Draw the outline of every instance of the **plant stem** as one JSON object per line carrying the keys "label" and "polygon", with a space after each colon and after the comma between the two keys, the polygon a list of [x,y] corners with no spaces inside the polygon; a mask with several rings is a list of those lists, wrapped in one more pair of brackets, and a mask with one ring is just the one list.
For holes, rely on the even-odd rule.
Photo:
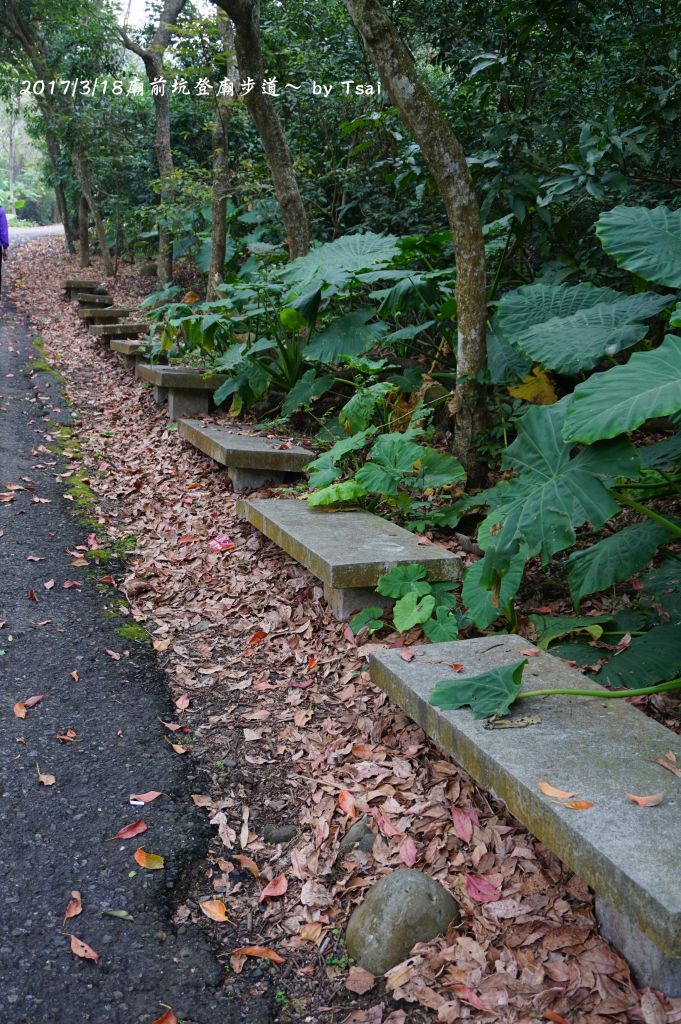
{"label": "plant stem", "polygon": [[649,695],[676,689],[681,689],[681,676],[670,681],[649,687],[613,691],[589,689],[573,689],[569,688],[553,689],[544,689],[529,691],[524,691],[518,694],[518,699],[540,696],[561,695],[581,696],[610,699],[617,699]]}
{"label": "plant stem", "polygon": [[681,527],[670,520],[632,499],[616,493],[613,494],[617,501],[628,506],[642,514],[666,527],[669,531],[681,537]]}

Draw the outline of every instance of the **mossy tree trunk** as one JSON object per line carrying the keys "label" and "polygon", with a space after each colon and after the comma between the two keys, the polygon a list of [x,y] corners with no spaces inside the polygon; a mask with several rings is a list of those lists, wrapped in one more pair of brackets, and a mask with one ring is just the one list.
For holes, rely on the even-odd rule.
{"label": "mossy tree trunk", "polygon": [[78,222],[79,232],[79,245],[80,267],[85,268],[90,266],[89,231],[89,207],[85,196],[81,194],[79,204]]}
{"label": "mossy tree trunk", "polygon": [[[212,137],[212,214],[211,237],[211,258],[207,286],[207,299],[212,300],[219,296],[218,287],[223,281],[224,265],[226,254],[227,232],[227,204],[230,188],[229,145],[228,131],[230,110],[233,100],[223,96],[216,96],[216,106]],[[230,19],[225,16],[224,12],[218,11],[218,29],[226,60],[226,77],[232,84],[235,97],[238,90],[238,73],[236,65],[234,46],[234,26]]]}
{"label": "mossy tree trunk", "polygon": [[345,5],[383,84],[420,147],[441,193],[451,227],[456,261],[457,347],[457,385],[448,406],[454,422],[454,450],[476,483],[485,475],[476,455],[476,440],[486,424],[486,408],[484,388],[479,378],[486,368],[486,349],[485,332],[487,313],[485,256],[479,209],[463,150],[438,105],[420,80],[412,56],[400,38],[394,24],[378,0],[344,0]]}
{"label": "mossy tree trunk", "polygon": [[245,102],[258,131],[264,150],[285,229],[290,256],[294,258],[308,253],[310,243],[308,218],[298,186],[292,159],[284,131],[271,96],[262,90],[265,75],[260,33],[260,0],[213,0],[233,21],[235,28],[235,47],[241,83],[248,79],[255,84],[249,91],[243,93]]}

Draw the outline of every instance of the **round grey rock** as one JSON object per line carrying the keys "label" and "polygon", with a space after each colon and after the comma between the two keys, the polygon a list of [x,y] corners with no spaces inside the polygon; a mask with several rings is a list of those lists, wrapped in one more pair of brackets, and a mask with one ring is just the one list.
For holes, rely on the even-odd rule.
{"label": "round grey rock", "polygon": [[[370,842],[370,850],[373,846],[375,836],[365,816],[364,816],[349,828],[339,845],[338,855],[343,856],[358,847],[366,850],[366,845]],[[365,846],[361,846],[364,841]]]}
{"label": "round grey rock", "polygon": [[358,965],[376,975],[382,975],[406,958],[416,943],[428,941],[445,932],[451,923],[460,924],[460,914],[456,902],[442,885],[418,870],[398,869],[381,879],[369,889],[362,903],[354,911],[347,926],[346,939],[348,952]]}
{"label": "round grey rock", "polygon": [[266,824],[263,828],[263,841],[270,845],[274,845],[291,841],[297,835],[297,828],[293,825],[282,825]]}

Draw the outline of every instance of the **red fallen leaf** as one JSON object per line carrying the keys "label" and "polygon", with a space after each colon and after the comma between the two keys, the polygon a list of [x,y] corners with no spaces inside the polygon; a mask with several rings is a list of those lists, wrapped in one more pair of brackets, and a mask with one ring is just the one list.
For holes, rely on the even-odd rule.
{"label": "red fallen leaf", "polygon": [[474,826],[479,824],[478,814],[474,811],[462,810],[456,807],[452,807],[451,812],[453,822],[456,835],[463,842],[468,844],[471,840]]}
{"label": "red fallen leaf", "polygon": [[461,672],[465,667],[463,663],[454,662],[449,664],[449,666],[453,671],[457,672]]}
{"label": "red fallen leaf", "polygon": [[346,641],[351,645],[356,646],[356,639],[349,626],[345,626],[343,630],[343,636]]}
{"label": "red fallen leaf", "polygon": [[478,875],[467,875],[465,881],[465,886],[469,896],[475,901],[480,903],[495,902],[501,898],[501,891],[483,877]]}
{"label": "red fallen leaf", "polygon": [[71,951],[78,957],[94,961],[96,963],[98,963],[100,958],[98,954],[88,945],[71,933],[70,942]]}
{"label": "red fallen leaf", "polygon": [[33,555],[29,555],[26,560],[32,562],[40,562],[44,560],[46,558]]}
{"label": "red fallen leaf", "polygon": [[175,706],[180,710],[186,710],[189,706],[190,702],[189,693],[183,693],[175,702]]}
{"label": "red fallen leaf", "polygon": [[260,894],[259,902],[263,902],[266,898],[281,896],[286,893],[288,886],[288,882],[284,874],[276,877],[266,885]]}
{"label": "red fallen leaf", "polygon": [[78,673],[76,669],[70,673],[71,678],[76,682],[78,682],[80,678]]}
{"label": "red fallen leaf", "polygon": [[156,1019],[152,1024],[178,1024],[178,1019],[170,1007],[162,1016]]}
{"label": "red fallen leaf", "polygon": [[75,731],[71,729],[67,729],[65,734],[57,734],[57,740],[61,742],[73,742],[77,735]]}
{"label": "red fallen leaf", "polygon": [[305,689],[315,684],[315,680],[311,678],[306,679],[298,680],[289,680],[288,683],[291,687],[301,689]]}
{"label": "red fallen leaf", "polygon": [[148,870],[162,870],[165,864],[165,860],[163,856],[146,851],[142,848],[138,848],[133,855],[136,862],[142,867]]}
{"label": "red fallen leaf", "polygon": [[259,878],[260,874],[258,867],[254,860],[245,855],[234,855],[233,859],[240,863],[242,868],[249,872],[255,879]]}
{"label": "red fallen leaf", "polygon": [[407,662],[411,662],[415,657],[415,652],[410,648],[404,645],[399,651],[399,656],[403,661]]}
{"label": "red fallen leaf", "polygon": [[540,656],[540,650],[533,648],[523,648],[518,652],[524,656],[536,658]]}
{"label": "red fallen leaf", "polygon": [[179,731],[187,731],[189,727],[178,724],[169,722],[159,719],[159,720],[163,726],[173,733]]}
{"label": "red fallen leaf", "polygon": [[377,808],[373,808],[369,811],[376,821],[382,834],[388,838],[400,835],[399,831],[386,816],[384,816]]}
{"label": "red fallen leaf", "polygon": [[111,575],[107,574],[107,575],[103,576],[98,579],[98,582],[107,584],[111,585],[115,585],[115,580]]}
{"label": "red fallen leaf", "polygon": [[357,813],[356,811],[354,798],[349,791],[342,789],[339,794],[338,801],[339,806],[343,812],[352,818],[355,818]]}
{"label": "red fallen leaf", "polygon": [[543,1019],[547,1021],[553,1022],[553,1024],[569,1024],[568,1020],[564,1017],[553,1011],[547,1010],[544,1014]]}
{"label": "red fallen leaf", "polygon": [[141,819],[140,819],[122,828],[113,838],[126,840],[130,839],[147,831],[148,827],[146,823]]}
{"label": "red fallen leaf", "polygon": [[309,659],[308,657],[307,667],[308,671],[312,671],[315,667],[317,663],[317,658],[315,657],[310,657]]}
{"label": "red fallen leaf", "polygon": [[417,849],[415,843],[410,837],[406,836],[400,845],[399,850],[399,854],[400,858],[406,866],[410,868],[413,867],[417,859]]}
{"label": "red fallen leaf", "polygon": [[33,588],[29,588],[27,592],[27,596],[29,600],[37,602],[38,600],[37,594]]}
{"label": "red fallen leaf", "polygon": [[664,793],[662,792],[657,793],[645,796],[638,796],[628,793],[626,793],[627,798],[635,803],[640,807],[648,807],[660,805],[664,798]]}
{"label": "red fallen leaf", "polygon": [[450,989],[456,993],[459,999],[477,1009],[483,1011],[492,1012],[481,1000],[475,991],[470,987],[460,984],[456,984],[445,987]]}
{"label": "red fallen leaf", "polygon": [[76,587],[81,587],[82,583],[78,581],[68,580],[63,583],[63,589],[70,589]]}
{"label": "red fallen leaf", "polygon": [[26,708],[25,704],[21,702],[16,702],[13,707],[13,712],[16,717],[20,719],[26,719]]}
{"label": "red fallen leaf", "polygon": [[578,801],[569,801],[564,804],[564,806],[570,809],[578,810],[582,810],[591,808],[594,806],[591,802],[584,800],[580,800]]}
{"label": "red fallen leaf", "polygon": [[35,695],[30,697],[23,702],[26,708],[32,708],[38,704],[44,699],[44,695]]}
{"label": "red fallen leaf", "polygon": [[72,898],[67,905],[64,917],[64,921],[82,914],[82,904],[80,892],[74,890],[70,893]]}
{"label": "red fallen leaf", "polygon": [[432,540],[426,536],[423,536],[418,539],[417,544],[423,546],[429,546],[435,544]]}
{"label": "red fallen leaf", "polygon": [[218,553],[236,548],[234,543],[226,534],[222,534],[209,541],[209,547],[213,552]]}
{"label": "red fallen leaf", "polygon": [[553,608],[550,606],[543,606],[537,607],[532,609],[532,611],[538,614],[548,615],[549,614],[553,614]]}
{"label": "red fallen leaf", "polygon": [[264,630],[260,629],[253,633],[251,637],[247,640],[247,645],[254,645],[259,643],[268,635]]}
{"label": "red fallen leaf", "polygon": [[130,802],[134,801],[138,803],[145,804],[150,803],[162,795],[161,791],[150,791],[140,794],[130,794],[129,798]]}
{"label": "red fallen leaf", "polygon": [[245,946],[239,947],[231,951],[231,955],[249,956],[256,957],[261,957],[269,960],[274,963],[279,964],[284,963],[284,958],[282,957],[271,948],[257,945]]}

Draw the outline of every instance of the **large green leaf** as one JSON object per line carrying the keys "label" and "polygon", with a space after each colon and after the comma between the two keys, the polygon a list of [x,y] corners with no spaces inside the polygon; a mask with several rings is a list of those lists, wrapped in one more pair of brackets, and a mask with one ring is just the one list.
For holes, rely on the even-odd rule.
{"label": "large green leaf", "polygon": [[387,325],[381,322],[373,323],[368,322],[375,314],[373,310],[363,309],[348,313],[335,319],[308,344],[303,352],[307,361],[317,361],[327,363],[339,362],[343,356],[357,356],[374,347],[387,332]]}
{"label": "large green leaf", "polygon": [[[557,639],[581,633],[585,633],[595,640],[599,639],[603,632],[603,624],[612,621],[612,615],[578,617],[574,616],[544,616],[536,614],[528,616],[538,633],[537,645],[544,650],[548,650],[551,644]],[[599,655],[595,653],[592,662],[598,660]]]}
{"label": "large green leaf", "polygon": [[561,434],[569,401],[567,397],[554,405],[530,408],[519,421],[517,437],[504,454],[503,465],[519,473],[512,481],[504,481],[484,494],[492,510],[479,529],[478,540],[484,549],[495,547],[500,552],[513,553],[526,544],[530,555],[541,553],[545,563],[556,553],[572,545],[576,538],[576,529],[588,521],[597,529],[619,511],[619,506],[609,492],[608,485],[618,477],[636,475],[638,461],[634,448],[625,440],[587,447],[571,458],[572,445],[563,441]]}
{"label": "large green leaf", "polygon": [[339,412],[339,421],[344,430],[351,434],[364,429],[370,424],[376,409],[393,389],[393,385],[383,381],[363,388],[359,388]]}
{"label": "large green leaf", "polygon": [[619,206],[601,214],[596,226],[596,232],[606,252],[610,254],[620,266],[649,281],[675,288],[681,288],[681,209],[673,211],[664,206],[653,208]]}
{"label": "large green leaf", "polygon": [[669,617],[673,623],[681,623],[681,560],[670,555],[662,562],[660,566],[649,571],[640,578],[643,594],[665,617]]}
{"label": "large green leaf", "polygon": [[282,407],[283,416],[289,416],[295,411],[309,405],[328,391],[334,384],[334,378],[330,375],[317,376],[314,370],[308,370],[297,382],[289,393]]}
{"label": "large green leaf", "polygon": [[594,288],[586,284],[572,286],[535,284],[522,287],[504,296],[498,306],[497,317],[503,336],[513,347],[543,366],[567,374],[574,374],[593,367],[606,355],[612,355],[634,345],[644,337],[647,331],[646,320],[657,314],[672,301],[672,297],[648,293],[625,295],[608,288]]}
{"label": "large green leaf", "polygon": [[506,715],[520,692],[523,671],[528,659],[523,660],[468,678],[454,678],[438,681],[431,695],[429,703],[445,710],[456,710],[470,705],[476,719]]}
{"label": "large green leaf", "polygon": [[366,495],[366,490],[353,479],[331,484],[311,494],[308,498],[307,505],[312,508],[330,506],[345,502],[355,502]]}
{"label": "large green leaf", "polygon": [[681,410],[681,338],[669,334],[659,347],[650,351],[635,353],[625,365],[618,365],[603,373],[595,374],[575,388],[563,433],[567,441],[587,443],[616,436],[635,429],[648,419],[670,415]]}
{"label": "large green leaf", "polygon": [[511,558],[509,568],[501,579],[498,593],[495,597],[491,589],[482,586],[482,577],[484,570],[484,559],[474,563],[465,571],[462,593],[462,600],[474,623],[481,630],[486,628],[495,621],[514,598],[520,586],[526,562],[526,551],[522,550]]}
{"label": "large green leaf", "polygon": [[601,540],[587,549],[572,553],[567,560],[568,580],[573,602],[578,610],[581,600],[587,595],[605,590],[614,584],[627,580],[636,572],[644,568],[654,555],[658,547],[674,538],[674,534],[662,525],[651,520],[630,526],[615,534]]}
{"label": "large green leaf", "polygon": [[445,487],[466,478],[466,472],[458,459],[451,455],[423,445],[417,464],[418,475],[416,479],[418,488],[424,490]]}
{"label": "large green leaf", "polygon": [[310,462],[306,468],[309,475],[310,486],[316,488],[323,487],[333,482],[340,476],[342,471],[337,463],[347,455],[364,447],[375,433],[375,428],[370,428],[365,431],[361,431],[349,437],[343,437],[335,443],[333,447],[315,460]]}
{"label": "large green leaf", "polygon": [[381,235],[370,232],[359,234],[345,235],[333,241],[313,247],[307,255],[298,258],[285,266],[279,273],[279,277],[289,286],[299,292],[312,281],[325,282],[340,288],[361,271],[384,266],[391,262],[398,251],[399,239],[393,235]]}
{"label": "large green leaf", "polygon": [[427,572],[425,566],[417,563],[396,566],[380,577],[376,589],[380,595],[399,599],[412,592],[419,597],[431,593],[431,584],[426,580]]}
{"label": "large green leaf", "polygon": [[397,496],[398,486],[404,477],[412,473],[417,462],[424,453],[423,447],[410,440],[404,434],[392,433],[379,436],[371,451],[371,459],[355,474],[355,479],[364,486],[367,492],[380,494],[386,496]]}
{"label": "large green leaf", "polygon": [[647,686],[673,679],[681,674],[681,626],[674,624],[656,626],[643,636],[635,637],[628,648],[613,658],[593,676],[594,680],[603,685],[615,688],[635,688]]}
{"label": "large green leaf", "polygon": [[424,623],[429,620],[435,607],[435,598],[431,593],[420,597],[415,592],[409,592],[397,601],[393,610],[393,622],[396,629],[400,632],[406,632],[413,627]]}

